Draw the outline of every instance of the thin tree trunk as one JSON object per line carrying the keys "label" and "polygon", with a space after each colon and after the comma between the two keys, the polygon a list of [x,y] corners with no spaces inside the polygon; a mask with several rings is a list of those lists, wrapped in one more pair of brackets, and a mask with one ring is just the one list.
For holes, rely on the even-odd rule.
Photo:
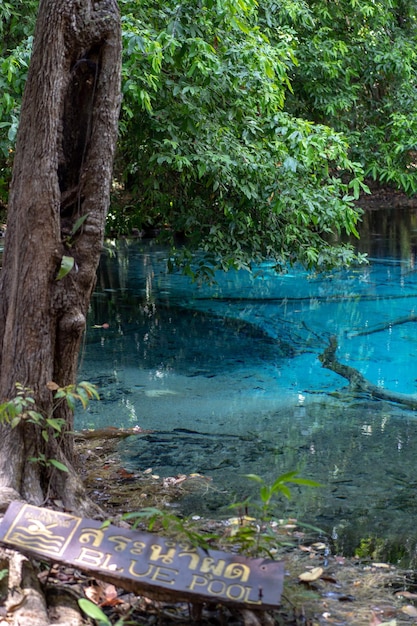
{"label": "thin tree trunk", "polygon": [[[85,327],[86,316],[101,250],[108,207],[120,101],[120,72],[121,44],[119,14],[116,0],[41,0],[30,67],[22,105],[8,212],[8,222],[0,286],[0,397],[3,401],[15,396],[15,383],[32,389],[38,411],[51,415],[52,393],[46,384],[52,380],[62,387],[76,381],[78,353]],[[24,424],[12,430],[9,425],[2,425],[0,436],[0,487],[10,498],[18,494],[38,505],[50,495],[61,498],[68,508],[79,508],[82,492],[74,472],[65,473],[28,462],[28,457],[42,454],[71,464],[73,447],[70,436],[64,437],[65,446],[58,449],[56,438],[47,444],[33,425]],[[59,281],[57,277],[64,256],[74,260],[73,269]],[[68,430],[72,428],[72,413],[62,404],[57,416],[66,418]]]}

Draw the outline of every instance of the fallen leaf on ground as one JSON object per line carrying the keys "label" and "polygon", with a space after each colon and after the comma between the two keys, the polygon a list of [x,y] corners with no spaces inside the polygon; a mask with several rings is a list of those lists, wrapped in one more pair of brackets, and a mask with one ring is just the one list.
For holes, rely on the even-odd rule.
{"label": "fallen leaf on ground", "polygon": [[345,565],[346,561],[346,557],[340,556],[335,556],[334,558],[336,562],[340,565]]}
{"label": "fallen leaf on ground", "polygon": [[322,575],[324,571],[322,567],[316,567],[299,575],[299,580],[303,582],[312,582],[318,580]]}
{"label": "fallen leaf on ground", "polygon": [[98,580],[95,585],[91,585],[85,588],[84,592],[86,597],[91,601],[98,605],[103,606],[113,606],[122,602],[117,596],[117,591],[114,585],[105,583]]}
{"label": "fallen leaf on ground", "polygon": [[134,474],[126,470],[126,469],[122,467],[118,469],[117,472],[121,478],[129,478],[129,479],[134,477]]}
{"label": "fallen leaf on ground", "polygon": [[406,605],[402,607],[401,608],[401,612],[405,614],[410,617],[417,617],[417,608],[412,605]]}
{"label": "fallen leaf on ground", "polygon": [[394,594],[395,596],[399,596],[411,599],[416,599],[417,597],[417,593],[413,593],[408,591],[399,591]]}
{"label": "fallen leaf on ground", "polygon": [[380,626],[382,622],[381,621],[377,615],[373,612],[372,613],[371,619],[369,625],[370,626]]}

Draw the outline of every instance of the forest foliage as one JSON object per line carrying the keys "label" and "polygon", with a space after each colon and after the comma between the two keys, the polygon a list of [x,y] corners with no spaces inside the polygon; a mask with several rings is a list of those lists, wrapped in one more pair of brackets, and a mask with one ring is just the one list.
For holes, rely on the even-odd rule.
{"label": "forest foliage", "polygon": [[[416,157],[417,127],[416,57],[417,43],[416,17],[411,0],[310,0],[168,0],[162,4],[153,0],[119,0],[124,42],[122,111],[112,208],[108,220],[109,233],[130,233],[132,228],[160,230],[171,244],[186,240],[187,247],[178,246],[173,261],[191,269],[190,250],[198,248],[202,253],[200,270],[210,273],[213,267],[229,268],[250,267],[252,262],[271,257],[279,267],[296,260],[308,267],[323,268],[355,259],[353,248],[340,242],[340,234],[355,234],[360,212],[356,204],[368,178],[413,193],[417,191]],[[22,92],[29,61],[37,0],[3,2],[0,9],[0,199],[6,204]]]}

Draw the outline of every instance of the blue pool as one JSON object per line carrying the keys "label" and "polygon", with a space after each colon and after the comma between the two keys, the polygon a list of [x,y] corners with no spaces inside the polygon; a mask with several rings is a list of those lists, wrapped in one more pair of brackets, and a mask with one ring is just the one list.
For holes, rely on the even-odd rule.
{"label": "blue pool", "polygon": [[417,267],[416,250],[417,216],[411,211],[380,211],[365,217],[360,248],[370,254],[370,264],[316,276],[296,266],[279,275],[268,262],[262,265],[251,275],[243,271],[217,275],[215,285],[198,285],[178,274],[169,274],[166,269],[167,251],[152,241],[109,241],[100,266],[79,376],[98,384],[102,400],[76,416],[76,428],[140,426],[155,431],[147,436],[130,438],[120,443],[124,466],[135,471],[150,468],[161,476],[196,472],[212,478],[208,493],[187,493],[181,504],[184,512],[210,516],[231,516],[226,506],[249,495],[253,487],[243,475],[252,472],[270,480],[288,470],[299,469],[302,476],[318,480],[323,486],[317,489],[293,489],[293,499],[282,503],[282,514],[322,528],[333,540],[336,551],[352,552],[363,539],[376,542],[383,558],[413,560],[417,542],[415,490],[417,486],[417,413],[402,406],[353,392],[345,379],[322,366],[318,357],[328,345],[331,335],[338,338],[337,360],[360,371],[371,383],[395,392],[417,394]]}

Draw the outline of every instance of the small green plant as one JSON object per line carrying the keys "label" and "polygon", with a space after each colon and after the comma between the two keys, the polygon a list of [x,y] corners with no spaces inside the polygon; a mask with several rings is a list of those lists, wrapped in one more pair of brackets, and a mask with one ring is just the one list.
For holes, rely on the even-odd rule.
{"label": "small green plant", "polygon": [[200,531],[193,520],[189,518],[182,518],[174,514],[162,511],[154,507],[145,507],[139,511],[124,514],[122,519],[130,521],[134,519],[133,528],[137,527],[141,521],[146,521],[148,531],[158,531],[162,530],[166,534],[173,537],[177,540],[185,539],[193,546],[202,548],[206,550],[210,547],[210,541],[218,538],[217,534],[208,533]]}
{"label": "small green plant", "polygon": [[55,410],[60,402],[65,401],[71,410],[74,410],[76,401],[80,401],[84,409],[88,408],[89,403],[92,399],[99,400],[100,397],[96,387],[87,381],[82,381],[77,384],[71,384],[64,387],[60,387],[55,383],[52,382],[48,383],[48,388],[55,392],[54,399],[56,402],[54,408]]}
{"label": "small green plant", "polygon": [[387,559],[386,555],[387,547],[386,543],[383,539],[376,536],[369,536],[360,539],[359,545],[355,549],[355,555],[363,559]]}
{"label": "small green plant", "polygon": [[255,474],[249,474],[245,476],[259,485],[259,502],[254,502],[250,496],[242,502],[232,504],[230,508],[239,510],[240,514],[236,519],[232,520],[231,529],[229,533],[228,541],[238,546],[241,551],[253,556],[265,553],[272,558],[277,548],[289,542],[280,538],[276,531],[279,527],[277,520],[277,499],[283,496],[289,500],[292,495],[288,483],[310,487],[317,487],[322,486],[318,482],[298,476],[298,471],[290,471],[277,477],[272,484],[268,484],[263,478]]}
{"label": "small green plant", "polygon": [[[48,389],[54,393],[54,404],[50,415],[45,415],[36,408],[32,390],[16,382],[16,396],[0,405],[0,423],[9,423],[12,429],[23,423],[30,423],[40,428],[42,438],[48,443],[51,436],[57,438],[64,433],[66,421],[62,418],[54,417],[54,413],[62,402],[66,402],[70,409],[74,410],[76,401],[80,401],[85,410],[91,399],[99,399],[99,395],[94,385],[85,381],[75,384],[62,387],[51,381],[47,385]],[[45,466],[52,466],[62,471],[68,471],[67,467],[56,459],[47,457],[42,453],[35,457],[30,457],[29,460]]]}
{"label": "small green plant", "polygon": [[276,496],[283,496],[290,500],[292,496],[288,483],[312,487],[321,487],[320,483],[312,480],[303,478],[298,476],[298,471],[290,471],[277,477],[272,484],[266,483],[264,479],[255,474],[247,474],[246,477],[260,485],[259,494],[261,504],[255,506],[260,510],[261,516],[261,520],[269,519],[275,512],[276,503],[273,501]]}
{"label": "small green plant", "polygon": [[[147,530],[154,532],[160,532],[173,538],[177,541],[185,540],[193,546],[207,550],[214,547],[223,548],[228,545],[232,544],[248,556],[258,556],[263,553],[273,558],[278,546],[291,543],[283,535],[278,533],[280,524],[276,519],[275,515],[279,496],[291,498],[291,491],[287,484],[293,484],[311,487],[321,486],[318,482],[298,476],[298,471],[292,471],[278,476],[273,483],[269,485],[262,477],[252,474],[246,475],[249,479],[259,484],[259,495],[260,503],[248,498],[242,502],[232,504],[229,508],[239,510],[239,516],[229,519],[225,527],[226,532],[206,532],[200,529],[195,521],[186,517],[182,518],[172,513],[163,511],[154,507],[146,507],[138,511],[124,514],[123,519],[127,521],[133,521],[133,528],[137,528],[140,523],[145,522]],[[314,531],[321,532],[319,528],[310,527]]]}

